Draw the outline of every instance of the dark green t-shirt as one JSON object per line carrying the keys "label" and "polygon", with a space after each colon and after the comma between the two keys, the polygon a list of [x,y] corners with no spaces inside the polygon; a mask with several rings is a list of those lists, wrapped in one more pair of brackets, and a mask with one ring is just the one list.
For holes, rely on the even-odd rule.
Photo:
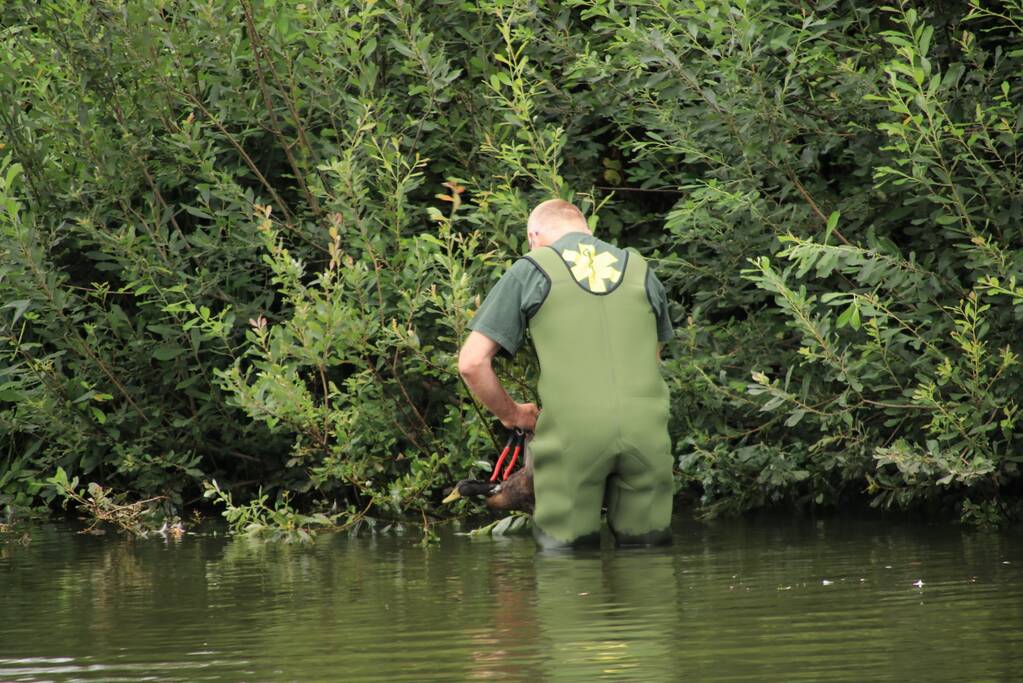
{"label": "dark green t-shirt", "polygon": [[[533,262],[527,259],[517,259],[491,290],[470,323],[469,328],[486,336],[498,344],[510,355],[514,355],[522,345],[529,320],[539,309],[548,294],[549,281]],[[656,318],[658,340],[664,343],[673,337],[673,329],[668,313],[668,304],[665,289],[652,270],[648,267],[646,281],[647,293]],[[594,245],[601,251],[609,251],[617,257],[620,263],[624,263],[624,251],[587,233],[576,232],[567,234],[557,240],[552,246],[561,254],[566,250],[578,250],[580,244]]]}

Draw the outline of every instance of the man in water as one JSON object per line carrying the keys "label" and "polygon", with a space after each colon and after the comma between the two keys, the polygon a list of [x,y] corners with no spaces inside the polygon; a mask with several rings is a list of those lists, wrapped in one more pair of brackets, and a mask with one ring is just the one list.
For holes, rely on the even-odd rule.
{"label": "man in water", "polygon": [[[534,535],[542,546],[573,546],[599,542],[601,507],[606,500],[609,525],[619,545],[645,545],[669,542],[673,491],[671,446],[667,430],[668,391],[659,371],[660,344],[673,336],[664,288],[639,254],[594,238],[582,213],[571,203],[556,198],[534,208],[526,225],[531,252],[514,263],[493,288],[469,325],[471,331],[459,354],[459,371],[473,393],[508,427],[536,433],[529,446],[533,466],[535,494]],[[528,328],[541,365],[538,390],[543,412],[534,403],[516,403],[503,388],[492,368],[492,358],[501,350],[512,356],[521,346]]]}

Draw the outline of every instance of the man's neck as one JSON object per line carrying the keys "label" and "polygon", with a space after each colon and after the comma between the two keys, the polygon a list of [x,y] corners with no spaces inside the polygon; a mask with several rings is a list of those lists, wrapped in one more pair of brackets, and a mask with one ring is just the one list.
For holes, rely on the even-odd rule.
{"label": "man's neck", "polygon": [[559,240],[567,235],[572,235],[576,234],[586,236],[593,234],[588,230],[572,228],[562,230],[551,235],[548,244],[552,245]]}

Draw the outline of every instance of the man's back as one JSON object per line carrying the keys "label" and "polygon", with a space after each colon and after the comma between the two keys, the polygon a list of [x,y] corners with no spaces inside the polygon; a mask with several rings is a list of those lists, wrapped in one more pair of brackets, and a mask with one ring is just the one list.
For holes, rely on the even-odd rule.
{"label": "man's back", "polygon": [[611,245],[591,237],[576,248],[559,251],[553,246],[534,250],[527,256],[549,279],[549,292],[528,324],[541,366],[539,392],[543,405],[564,412],[575,410],[592,417],[603,414],[609,419],[616,418],[633,398],[668,400],[667,389],[657,367],[657,330],[655,316],[646,289],[647,265],[639,254],[615,249],[621,256],[615,256]]}
{"label": "man's back", "polygon": [[619,541],[646,540],[650,534],[665,534],[671,515],[671,454],[667,430],[668,392],[657,366],[658,331],[654,311],[647,290],[647,265],[639,254],[623,251],[586,235],[571,248],[558,244],[531,251],[527,258],[549,279],[548,294],[528,324],[542,369],[538,389],[543,407],[531,445],[537,500],[535,524],[541,543],[577,543],[599,533],[601,503],[607,498],[609,522]]}

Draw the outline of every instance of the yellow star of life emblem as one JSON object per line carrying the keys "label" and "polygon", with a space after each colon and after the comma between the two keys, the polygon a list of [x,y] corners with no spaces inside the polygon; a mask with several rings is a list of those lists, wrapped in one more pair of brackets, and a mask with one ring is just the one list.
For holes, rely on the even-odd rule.
{"label": "yellow star of life emblem", "polygon": [[562,255],[566,262],[572,264],[570,270],[574,278],[580,283],[586,283],[590,291],[596,293],[603,293],[607,291],[606,279],[612,284],[616,283],[621,276],[621,272],[612,266],[620,260],[610,252],[597,253],[594,245],[580,244],[578,252],[574,250],[565,250]]}

